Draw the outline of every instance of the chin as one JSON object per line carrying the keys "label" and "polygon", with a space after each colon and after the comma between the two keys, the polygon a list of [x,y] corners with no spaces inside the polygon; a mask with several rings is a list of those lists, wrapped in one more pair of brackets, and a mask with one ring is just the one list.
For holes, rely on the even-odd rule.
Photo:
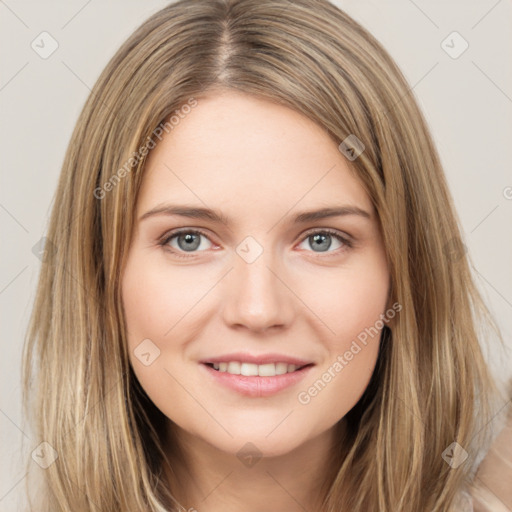
{"label": "chin", "polygon": [[291,452],[297,448],[303,440],[292,438],[289,434],[283,435],[278,435],[266,437],[266,433],[261,432],[255,433],[249,430],[247,435],[237,435],[236,437],[227,439],[211,439],[207,441],[217,449],[229,454],[238,457],[244,464],[249,461],[246,465],[250,466],[251,461],[264,457],[266,458],[283,456]]}
{"label": "chin", "polygon": [[233,438],[220,428],[215,432],[200,432],[192,433],[215,448],[226,453],[243,458],[246,452],[250,455],[253,451],[258,457],[277,457],[290,453],[314,436],[299,425],[293,426],[286,420],[279,424],[287,414],[282,414],[279,421],[266,422],[254,420],[250,423],[238,424],[235,429],[232,423],[228,429]]}

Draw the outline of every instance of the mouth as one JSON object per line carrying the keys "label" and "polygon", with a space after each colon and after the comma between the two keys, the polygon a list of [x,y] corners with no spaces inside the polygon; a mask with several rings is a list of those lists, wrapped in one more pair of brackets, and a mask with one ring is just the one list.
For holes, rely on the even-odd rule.
{"label": "mouth", "polygon": [[209,383],[216,387],[249,397],[269,397],[294,386],[304,379],[315,365],[314,363],[297,364],[284,361],[266,362],[259,364],[242,361],[203,361],[200,365],[204,370]]}

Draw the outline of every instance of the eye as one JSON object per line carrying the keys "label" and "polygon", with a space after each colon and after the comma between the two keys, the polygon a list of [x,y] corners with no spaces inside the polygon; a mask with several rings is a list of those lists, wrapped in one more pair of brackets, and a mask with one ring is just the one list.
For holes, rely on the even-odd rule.
{"label": "eye", "polygon": [[[307,233],[305,238],[302,243],[308,242],[309,247],[314,248],[313,252],[321,253],[322,252],[339,252],[338,248],[342,251],[353,246],[352,242],[348,238],[343,236],[334,230],[328,229],[323,229]],[[328,251],[331,249],[333,237],[341,246],[332,251]]]}
{"label": "eye", "polygon": [[[186,257],[188,256],[181,253],[190,253],[197,252],[197,249],[202,245],[201,240],[201,236],[209,240],[206,234],[199,230],[183,229],[184,230],[174,231],[159,242],[159,245],[167,248],[179,257]],[[177,243],[172,244],[173,241]]]}

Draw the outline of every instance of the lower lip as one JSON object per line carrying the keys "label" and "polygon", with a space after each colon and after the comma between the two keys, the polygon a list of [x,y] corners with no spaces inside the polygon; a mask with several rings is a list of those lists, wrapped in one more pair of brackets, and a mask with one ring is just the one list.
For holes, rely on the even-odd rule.
{"label": "lower lip", "polygon": [[221,372],[201,362],[201,365],[215,381],[243,395],[253,397],[264,397],[273,395],[283,390],[296,384],[304,378],[314,365],[307,366],[293,372],[269,377],[236,375],[225,372]]}

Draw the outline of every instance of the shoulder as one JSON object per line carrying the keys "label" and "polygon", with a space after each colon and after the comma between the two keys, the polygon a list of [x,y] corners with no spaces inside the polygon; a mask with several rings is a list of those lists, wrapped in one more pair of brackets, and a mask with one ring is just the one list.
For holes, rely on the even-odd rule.
{"label": "shoulder", "polygon": [[492,443],[489,450],[478,467],[471,490],[474,512],[512,512],[512,406],[511,395],[509,397],[504,424]]}

